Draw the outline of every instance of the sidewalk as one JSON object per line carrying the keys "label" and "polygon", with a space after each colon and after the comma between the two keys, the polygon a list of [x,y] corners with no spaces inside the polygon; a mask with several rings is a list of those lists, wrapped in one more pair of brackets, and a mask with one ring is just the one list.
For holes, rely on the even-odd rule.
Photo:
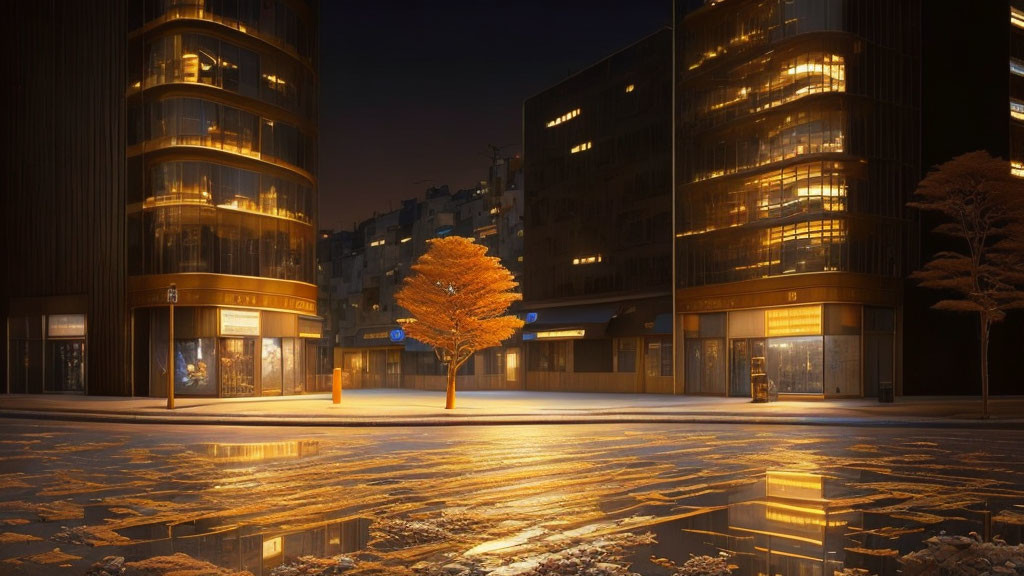
{"label": "sidewalk", "polygon": [[980,397],[902,397],[887,405],[873,399],[790,401],[755,404],[745,398],[510,391],[458,391],[455,410],[444,410],[444,393],[439,391],[375,389],[344,391],[341,404],[333,405],[330,394],[260,398],[177,398],[174,411],[166,409],[166,399],[57,395],[0,395],[0,417],[60,420],[178,424],[326,426],[407,426],[614,423],[702,423],[930,427],[1024,429],[1024,396],[989,398],[990,419],[980,420],[981,402]]}

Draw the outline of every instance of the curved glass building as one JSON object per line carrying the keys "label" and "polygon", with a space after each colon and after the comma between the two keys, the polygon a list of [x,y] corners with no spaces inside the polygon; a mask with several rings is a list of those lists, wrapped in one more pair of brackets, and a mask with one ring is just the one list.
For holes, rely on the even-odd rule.
{"label": "curved glass building", "polygon": [[[129,8],[126,85],[126,160],[128,301],[131,314],[131,367],[136,394],[165,395],[170,376],[177,395],[242,396],[299,393],[309,389],[321,323],[316,316],[315,231],[317,216],[317,4],[300,0],[146,0]],[[174,358],[168,358],[168,287],[177,286],[177,303],[174,309]]]}
{"label": "curved glass building", "polygon": [[687,393],[751,396],[751,371],[765,372],[779,394],[821,397],[874,395],[898,387],[901,280],[907,270],[909,227],[904,205],[920,174],[919,97],[920,5],[916,2],[820,0],[710,0],[690,11],[677,8],[676,69],[676,311],[681,343],[678,371]]}

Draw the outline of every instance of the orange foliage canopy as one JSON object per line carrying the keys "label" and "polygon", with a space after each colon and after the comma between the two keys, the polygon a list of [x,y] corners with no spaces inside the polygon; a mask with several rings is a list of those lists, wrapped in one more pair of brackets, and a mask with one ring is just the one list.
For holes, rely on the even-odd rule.
{"label": "orange foliage canopy", "polygon": [[508,270],[502,266],[498,258],[487,256],[485,247],[463,237],[452,236],[429,240],[429,248],[412,267],[414,273],[405,279],[403,288],[396,294],[397,303],[407,310],[415,320],[404,327],[409,336],[443,351],[451,374],[469,358],[475,351],[499,345],[524,323],[516,317],[504,314],[510,305],[521,298],[521,294],[512,291],[518,284]]}

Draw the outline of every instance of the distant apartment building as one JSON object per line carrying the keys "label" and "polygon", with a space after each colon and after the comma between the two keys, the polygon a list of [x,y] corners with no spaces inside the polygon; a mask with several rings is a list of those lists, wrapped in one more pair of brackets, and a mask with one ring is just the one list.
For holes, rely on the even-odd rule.
{"label": "distant apartment building", "polygon": [[535,390],[643,392],[672,392],[671,285],[671,55],[672,32],[665,28],[527,99],[524,105],[525,192],[523,286],[526,326],[522,329],[526,356],[526,388]]}
{"label": "distant apartment building", "polygon": [[[402,326],[410,320],[394,299],[416,260],[427,250],[429,239],[453,235],[469,237],[488,248],[488,255],[496,256],[514,274],[520,262],[522,239],[522,172],[519,158],[499,158],[493,163],[488,179],[480,182],[478,186],[453,193],[445,186],[428,189],[423,198],[405,200],[399,209],[380,214],[358,224],[353,231],[323,232],[320,239],[321,271],[321,310],[328,322],[327,333],[335,339],[335,364],[344,370],[347,386],[369,388],[444,388],[446,371],[431,347],[403,335]],[[460,369],[460,389],[521,388],[519,344],[510,341],[507,346],[479,351]]]}
{"label": "distant apartment building", "polygon": [[906,248],[911,234],[905,205],[920,176],[919,108],[920,2],[816,0],[714,0],[693,11],[677,10],[676,75],[679,110],[676,126],[676,295],[679,381],[687,394],[751,396],[751,369],[762,367],[780,396],[822,398],[899,393],[901,384],[902,282],[911,264]]}

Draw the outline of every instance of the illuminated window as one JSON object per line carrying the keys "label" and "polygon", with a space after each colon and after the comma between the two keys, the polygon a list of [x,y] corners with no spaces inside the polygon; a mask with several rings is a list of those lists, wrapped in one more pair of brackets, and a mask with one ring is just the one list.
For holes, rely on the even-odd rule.
{"label": "illuminated window", "polygon": [[575,265],[582,265],[589,264],[598,263],[602,262],[602,256],[599,254],[593,255],[574,258],[572,262],[574,266]]}
{"label": "illuminated window", "polygon": [[1020,120],[1024,120],[1024,103],[1018,100],[1012,99],[1010,101],[1010,115],[1014,118]]}
{"label": "illuminated window", "polygon": [[405,243],[411,241],[411,237],[405,237],[400,240],[400,243]]}
{"label": "illuminated window", "polygon": [[1020,76],[1024,76],[1024,62],[1015,59],[1011,59],[1009,64],[1011,73]]}
{"label": "illuminated window", "polygon": [[1020,28],[1024,28],[1024,12],[1015,8],[1011,7],[1010,10],[1010,21],[1013,26]]}
{"label": "illuminated window", "polygon": [[1024,177],[1024,162],[1018,161],[1011,161],[1011,174],[1018,177]]}
{"label": "illuminated window", "polygon": [[385,239],[376,239],[378,240],[371,241],[370,246],[373,247],[380,246],[385,244]]}
{"label": "illuminated window", "polygon": [[630,93],[634,91],[635,87],[635,85],[633,84],[628,84],[625,88],[625,92],[628,93]]}
{"label": "illuminated window", "polygon": [[576,108],[548,122],[546,125],[548,128],[556,126],[568,121],[580,115],[581,111],[579,108]]}
{"label": "illuminated window", "polygon": [[577,145],[571,148],[571,153],[574,154],[584,151],[592,149],[592,142],[588,141]]}

